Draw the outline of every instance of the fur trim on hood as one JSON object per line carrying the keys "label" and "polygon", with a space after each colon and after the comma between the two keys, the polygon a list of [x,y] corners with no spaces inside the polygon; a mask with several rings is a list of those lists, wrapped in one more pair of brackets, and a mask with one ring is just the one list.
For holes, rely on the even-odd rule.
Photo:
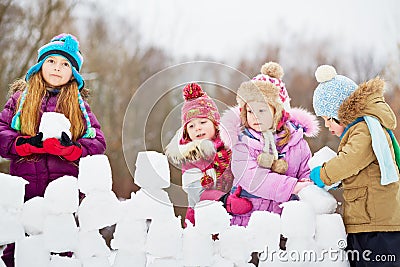
{"label": "fur trim on hood", "polygon": [[319,122],[316,116],[314,115],[310,112],[303,108],[293,108],[288,111],[290,115],[290,119],[288,120],[298,126],[299,126],[300,124],[304,131],[305,136],[308,137],[316,137],[318,134],[320,130]]}
{"label": "fur trim on hood", "polygon": [[[237,106],[231,107],[223,112],[220,123],[220,134],[221,138],[225,145],[231,148],[238,142],[238,137],[241,133],[243,129],[241,125],[240,114],[240,110],[238,104]],[[288,111],[290,115],[289,121],[293,123],[297,126],[302,126],[305,136],[310,137],[316,137],[320,131],[319,124],[317,117],[308,111],[302,108],[293,108]]]}
{"label": "fur trim on hood", "polygon": [[221,117],[220,124],[220,136],[222,140],[227,147],[231,148],[236,144],[238,140],[238,136],[240,135],[242,127],[241,126],[240,109],[238,105],[237,106],[231,107],[224,111]]}
{"label": "fur trim on hood", "polygon": [[190,142],[186,144],[180,144],[180,140],[182,136],[183,132],[183,128],[181,126],[176,132],[174,136],[166,147],[165,150],[165,155],[169,158],[176,164],[180,164],[186,162],[191,162],[199,160],[203,158],[209,158],[214,156],[216,152],[215,146],[212,141],[208,140],[195,140]]}
{"label": "fur trim on hood", "polygon": [[346,99],[344,101],[339,108],[338,113],[339,120],[342,124],[347,125],[359,117],[366,116],[373,116],[379,119],[384,126],[390,129],[396,125],[396,119],[394,113],[385,101],[383,96],[385,84],[384,80],[379,77],[377,77],[364,83],[360,84],[356,90]]}

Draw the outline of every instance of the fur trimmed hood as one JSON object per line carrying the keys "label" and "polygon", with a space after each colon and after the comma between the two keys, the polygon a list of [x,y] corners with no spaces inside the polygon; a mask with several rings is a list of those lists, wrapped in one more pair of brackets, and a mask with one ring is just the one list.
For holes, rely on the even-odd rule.
{"label": "fur trimmed hood", "polygon": [[[240,114],[239,106],[231,107],[222,113],[220,124],[220,134],[221,138],[225,145],[231,148],[237,143],[238,137],[241,133],[242,129],[241,125]],[[290,115],[289,121],[298,127],[303,127],[304,135],[308,137],[316,137],[318,134],[320,129],[319,124],[317,117],[308,111],[302,108],[292,108],[288,111]]]}
{"label": "fur trimmed hood", "polygon": [[377,118],[384,127],[392,130],[396,128],[396,118],[394,113],[387,103],[385,101],[383,96],[385,84],[384,80],[379,77],[377,77],[364,83],[360,84],[356,90],[346,99],[344,101],[339,108],[338,113],[339,121],[345,125],[347,125],[359,117],[366,116],[372,116]]}

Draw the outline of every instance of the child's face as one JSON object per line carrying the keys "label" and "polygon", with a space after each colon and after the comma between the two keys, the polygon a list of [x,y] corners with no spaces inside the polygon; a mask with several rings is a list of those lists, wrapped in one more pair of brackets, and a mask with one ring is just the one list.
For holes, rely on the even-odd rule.
{"label": "child's face", "polygon": [[195,118],[188,122],[186,126],[187,132],[191,140],[197,140],[208,139],[210,140],[214,138],[216,134],[214,123],[210,120],[206,118]]}
{"label": "child's face", "polygon": [[272,107],[266,103],[264,102],[249,102],[246,106],[247,122],[250,127],[254,130],[260,132],[264,132],[267,130],[271,129],[273,125],[273,121],[274,111]]}
{"label": "child's face", "polygon": [[343,132],[345,127],[340,124],[338,124],[333,118],[325,117],[327,116],[322,116],[322,119],[323,117],[325,123],[325,127],[327,127],[333,136],[334,135],[335,135],[339,137],[341,136]]}
{"label": "child's face", "polygon": [[72,76],[72,71],[70,62],[62,56],[49,56],[44,62],[42,66],[42,74],[45,81],[50,85],[56,87],[61,86],[65,84],[71,80]]}

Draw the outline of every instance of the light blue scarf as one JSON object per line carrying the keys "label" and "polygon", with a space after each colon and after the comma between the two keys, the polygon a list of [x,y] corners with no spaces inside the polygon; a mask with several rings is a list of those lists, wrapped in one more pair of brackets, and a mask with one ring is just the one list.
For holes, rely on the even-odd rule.
{"label": "light blue scarf", "polygon": [[375,154],[377,158],[379,164],[381,175],[381,185],[387,185],[391,183],[396,182],[399,180],[397,169],[397,167],[394,163],[391,155],[391,151],[384,132],[380,123],[376,118],[369,116],[365,116],[363,117],[367,125],[371,135],[372,141],[372,147]]}

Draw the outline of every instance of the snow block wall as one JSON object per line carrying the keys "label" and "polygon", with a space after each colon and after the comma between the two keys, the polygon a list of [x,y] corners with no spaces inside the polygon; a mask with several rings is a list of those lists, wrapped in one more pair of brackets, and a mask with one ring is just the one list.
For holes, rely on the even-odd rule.
{"label": "snow block wall", "polygon": [[[166,156],[155,151],[139,152],[136,164],[135,182],[142,187],[127,200],[119,200],[112,191],[112,174],[107,155],[88,156],[81,159],[78,179],[68,176],[61,177],[49,184],[43,197],[35,197],[24,203],[23,198],[26,181],[22,178],[0,173],[0,245],[16,243],[15,259],[16,267],[41,267],[45,266],[70,267],[122,267],[133,266],[154,267],[213,266],[218,267],[255,266],[249,263],[252,252],[259,252],[259,266],[349,266],[346,259],[320,258],[324,251],[335,250],[340,254],[344,253],[343,247],[339,247],[338,243],[346,238],[343,222],[339,214],[334,213],[337,204],[335,199],[326,191],[315,186],[306,187],[299,195],[301,201],[293,201],[283,204],[283,216],[263,211],[254,212],[247,227],[230,226],[231,217],[219,201],[200,201],[195,208],[195,227],[187,221],[187,227],[183,230],[179,217],[175,216],[173,206],[167,193],[164,189],[170,186],[170,172]],[[109,248],[98,230],[103,228],[115,224],[115,231]],[[286,251],[282,251],[279,246],[281,234],[287,238]],[[300,259],[305,251],[315,253],[316,259]],[[85,193],[85,198],[79,204],[79,191]],[[67,256],[61,256],[63,252],[69,252]],[[0,267],[5,264],[0,259]]]}

